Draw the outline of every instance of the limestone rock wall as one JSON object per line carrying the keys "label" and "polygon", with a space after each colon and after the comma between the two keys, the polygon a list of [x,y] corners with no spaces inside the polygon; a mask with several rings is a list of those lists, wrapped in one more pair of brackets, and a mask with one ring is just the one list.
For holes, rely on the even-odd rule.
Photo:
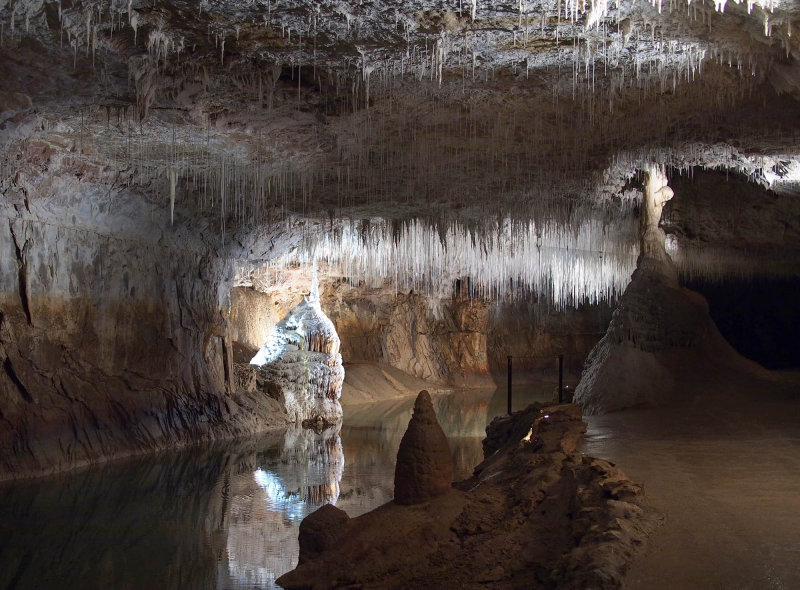
{"label": "limestone rock wall", "polygon": [[605,331],[611,316],[611,307],[607,305],[587,305],[578,309],[556,310],[543,302],[489,303],[477,299],[455,298],[434,301],[422,296],[375,289],[351,289],[341,285],[328,290],[322,304],[336,325],[342,341],[342,353],[345,363],[364,360],[385,363],[429,382],[458,386],[491,385],[496,382],[505,382],[507,355],[515,356],[515,380],[554,375],[557,370],[557,356],[564,353],[566,373],[577,377],[587,355]]}
{"label": "limestone rock wall", "polygon": [[342,341],[342,353],[345,363],[362,360],[382,362],[432,383],[471,386],[492,384],[489,372],[487,344],[487,330],[489,318],[489,306],[486,302],[471,299],[433,300],[414,294],[396,294],[390,289],[350,289],[344,283],[329,287],[323,297],[323,306],[334,323]]}
{"label": "limestone rock wall", "polygon": [[268,294],[262,293],[251,288],[238,287],[231,290],[231,311],[230,316],[231,336],[234,341],[252,351],[258,350],[263,344],[271,331],[280,320],[285,311],[280,306],[279,302]]}
{"label": "limestone rock wall", "polygon": [[[395,293],[393,289],[352,287],[345,283],[328,280],[321,298],[322,308],[332,320],[341,339],[341,353],[345,364],[364,362],[381,363],[433,384],[444,386],[491,386],[497,382],[505,383],[507,356],[514,355],[515,381],[553,376],[557,373],[557,356],[563,353],[566,374],[577,379],[587,355],[605,331],[611,316],[611,308],[608,304],[583,306],[577,309],[557,310],[543,302],[494,303],[463,297],[436,300],[416,294]],[[256,344],[260,335],[271,330],[302,297],[288,286],[264,293],[250,288],[235,288],[231,295],[231,329],[234,351],[240,351],[236,362],[247,362],[244,356],[264,343]]]}
{"label": "limestone rock wall", "polygon": [[727,171],[692,169],[690,174],[674,174],[669,181],[677,195],[664,206],[662,225],[668,235],[671,247],[668,251],[683,278],[723,282],[754,277],[796,277],[800,272],[800,201],[794,191],[769,190],[740,175]]}
{"label": "limestone rock wall", "polygon": [[579,376],[586,357],[607,328],[613,308],[607,303],[557,310],[545,303],[521,302],[494,305],[490,316],[487,336],[490,368],[498,383],[505,383],[507,367],[507,355],[513,355],[514,383],[531,378],[546,378],[557,374],[557,356],[563,353],[565,378],[574,380]]}
{"label": "limestone rock wall", "polygon": [[44,150],[21,166],[14,180],[0,181],[0,452],[0,479],[50,473],[108,458],[214,438],[249,433],[284,421],[272,399],[235,393],[228,319],[228,292],[234,269],[233,261],[213,247],[213,241],[185,225],[171,226],[162,206],[135,192],[113,188],[113,175],[108,171],[78,167],[49,154]]}

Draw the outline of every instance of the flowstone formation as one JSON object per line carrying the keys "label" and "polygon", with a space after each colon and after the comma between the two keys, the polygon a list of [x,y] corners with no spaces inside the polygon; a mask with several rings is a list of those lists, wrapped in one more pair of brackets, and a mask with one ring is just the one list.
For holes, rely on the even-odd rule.
{"label": "flowstone formation", "polygon": [[662,167],[653,165],[648,170],[641,212],[640,237],[640,255],[630,283],[623,294],[606,333],[587,358],[582,376],[575,393],[575,402],[581,405],[585,414],[597,414],[643,404],[661,404],[688,399],[712,380],[718,385],[728,379],[732,381],[743,378],[771,378],[765,369],[739,355],[721,336],[709,314],[708,305],[702,296],[679,285],[677,271],[665,249],[665,233],[659,226],[663,205],[674,196]]}
{"label": "flowstone formation", "polygon": [[418,394],[411,419],[399,446],[394,479],[395,491],[394,498],[396,503],[404,505],[418,504],[445,494],[450,490],[453,474],[453,464],[447,439],[436,417],[429,393],[425,389]]}
{"label": "flowstone formation", "polygon": [[[610,463],[576,452],[585,430],[577,405],[548,406],[535,405],[489,424],[483,460],[470,479],[455,484],[451,492],[411,507],[391,502],[352,520],[336,509],[325,508],[308,516],[301,526],[313,532],[300,538],[300,553],[304,558],[297,568],[276,580],[286,590],[306,588],[325,589],[361,587],[375,589],[436,588],[506,588],[613,589],[622,587],[624,572],[660,519],[644,504],[643,489]],[[328,526],[335,530],[322,532]]]}
{"label": "flowstone formation", "polygon": [[266,387],[281,403],[291,421],[312,425],[333,424],[342,418],[340,401],[344,372],[340,350],[340,340],[333,324],[321,309],[315,272],[310,293],[279,323],[250,363],[259,367],[259,376],[267,383]]}

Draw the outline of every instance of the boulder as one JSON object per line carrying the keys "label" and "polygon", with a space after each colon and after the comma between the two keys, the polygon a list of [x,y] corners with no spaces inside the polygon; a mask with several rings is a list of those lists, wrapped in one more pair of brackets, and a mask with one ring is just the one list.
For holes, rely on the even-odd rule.
{"label": "boulder", "polygon": [[345,534],[345,528],[350,518],[345,511],[338,508],[331,504],[326,504],[302,520],[299,529],[299,556],[298,565],[315,558],[324,551],[335,547]]}

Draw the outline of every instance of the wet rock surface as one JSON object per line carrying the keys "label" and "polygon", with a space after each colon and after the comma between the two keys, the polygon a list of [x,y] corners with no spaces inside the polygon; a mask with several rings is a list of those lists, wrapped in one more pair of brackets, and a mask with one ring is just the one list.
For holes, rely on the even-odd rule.
{"label": "wet rock surface", "polygon": [[526,409],[510,418],[496,420],[487,428],[488,450],[486,458],[470,479],[458,483],[451,493],[411,507],[390,503],[348,522],[339,543],[277,580],[286,589],[364,587],[374,588],[447,587],[472,588],[621,588],[626,568],[660,519],[645,505],[642,490],[611,463],[574,452],[585,428],[576,405]]}
{"label": "wet rock surface", "polygon": [[[121,190],[111,197],[94,183],[52,175],[40,177],[28,187],[49,195],[27,201],[19,195],[6,193],[0,209],[0,366],[0,480],[55,472],[111,458],[220,438],[228,438],[282,425],[285,420],[276,401],[236,384],[227,319],[227,284],[233,272],[232,261],[209,247],[203,236],[150,219],[145,198]],[[54,174],[62,163],[50,162]]]}
{"label": "wet rock surface", "polygon": [[396,503],[405,505],[418,504],[445,494],[450,490],[453,474],[453,465],[448,441],[436,417],[429,393],[423,390],[416,399],[413,414],[406,431],[400,443],[397,458],[394,485],[394,499]]}

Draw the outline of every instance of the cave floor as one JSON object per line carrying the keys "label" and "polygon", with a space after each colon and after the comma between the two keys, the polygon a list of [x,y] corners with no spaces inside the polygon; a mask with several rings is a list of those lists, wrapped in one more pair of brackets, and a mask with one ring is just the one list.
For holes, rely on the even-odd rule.
{"label": "cave floor", "polygon": [[663,525],[651,536],[644,554],[633,563],[625,584],[627,589],[728,589],[755,590],[800,588],[800,397],[775,396],[761,390],[748,401],[740,396],[701,398],[692,403],[669,409],[637,409],[589,418],[584,452],[616,462],[633,480],[644,483],[646,498],[665,517]]}

